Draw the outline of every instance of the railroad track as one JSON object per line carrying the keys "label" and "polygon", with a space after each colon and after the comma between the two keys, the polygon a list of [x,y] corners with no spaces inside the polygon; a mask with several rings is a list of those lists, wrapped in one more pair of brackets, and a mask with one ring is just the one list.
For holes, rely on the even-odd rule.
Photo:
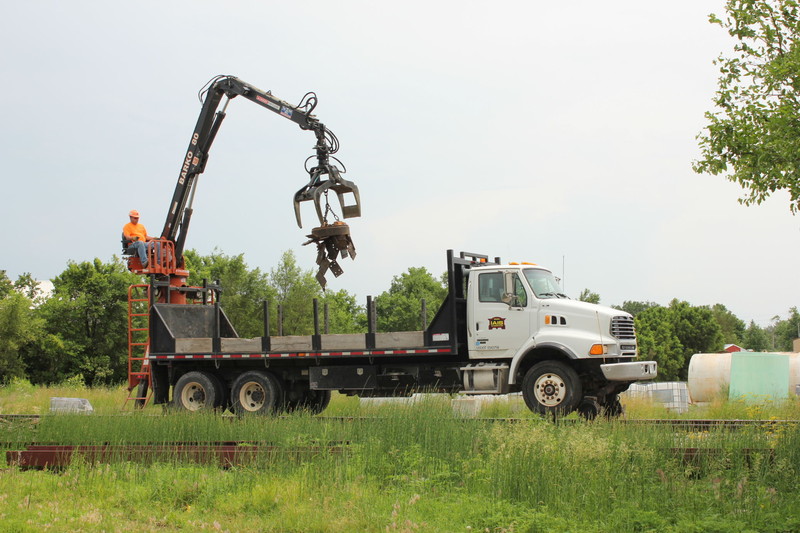
{"label": "railroad track", "polygon": [[[611,423],[623,425],[665,426],[692,431],[707,431],[713,429],[732,430],[750,427],[760,428],[788,426],[786,427],[800,426],[800,420],[761,420],[739,419],[627,419],[621,418],[612,420]],[[476,418],[462,418],[463,422],[504,423],[532,423],[553,422],[553,419],[519,418],[494,418],[478,417]],[[381,417],[350,417],[316,416],[320,420],[351,422],[381,420]],[[555,424],[573,424],[591,423],[581,418],[556,418]]]}
{"label": "railroad track", "polygon": [[19,421],[32,420],[39,420],[41,417],[41,415],[35,414],[0,414],[0,423],[5,422]]}
{"label": "railroad track", "polygon": [[25,450],[10,450],[6,452],[7,465],[27,469],[60,469],[69,465],[74,459],[78,458],[89,463],[132,462],[146,464],[161,461],[185,462],[214,465],[224,468],[268,462],[278,459],[285,460],[294,460],[307,459],[322,455],[341,455],[350,443],[341,442],[302,446],[281,446],[261,442],[233,441],[210,443],[163,443],[79,445],[35,444],[27,445]]}
{"label": "railroad track", "polygon": [[[10,441],[0,441],[0,449],[6,449],[6,461],[9,466],[24,469],[62,469],[77,458],[91,464],[126,461],[146,464],[161,461],[185,462],[215,465],[222,468],[281,460],[307,459],[322,455],[340,455],[348,448],[349,442],[333,442],[299,446],[281,446],[261,441],[192,442],[152,442],[117,444],[70,444]],[[691,432],[732,431],[748,428],[769,430],[800,425],[800,420],[736,420],[714,419],[617,419],[611,423],[629,426],[664,426],[675,430]],[[563,418],[552,421],[530,418],[462,418],[463,423],[506,424],[531,423],[550,423],[572,425],[588,423],[582,419]],[[675,447],[670,450],[673,455],[687,465],[726,453],[719,449]],[[0,415],[0,427],[16,428],[19,423],[39,422],[42,418],[55,415],[17,414],[13,415]],[[316,416],[317,421],[348,424],[371,423],[391,419],[382,417]],[[747,460],[756,455],[766,456],[770,461],[774,461],[774,449],[747,449],[741,451]],[[87,420],[99,417],[114,417],[125,418],[131,415],[90,415]],[[231,416],[231,421],[238,420]]]}
{"label": "railroad track", "polygon": [[[715,429],[733,430],[750,427],[767,427],[796,426],[800,425],[800,420],[782,419],[778,420],[724,419],[632,419],[618,418],[612,423],[625,425],[662,426],[671,426],[675,428],[696,431]],[[553,421],[548,419],[501,417],[482,417],[466,418],[459,419],[466,423],[471,422],[496,423],[516,423]],[[0,429],[3,423],[22,422],[39,422],[43,417],[60,415],[18,414],[0,414]],[[342,422],[367,422],[384,420],[384,417],[360,416],[315,416],[315,420]],[[558,418],[554,421],[558,424],[578,424],[587,422],[580,418]],[[102,417],[130,417],[130,414],[108,415],[101,415],[93,414],[84,416],[91,418]],[[236,420],[235,416],[223,415],[232,420]],[[165,415],[154,414],[146,416],[160,417]],[[285,415],[278,418],[291,418]]]}
{"label": "railroad track", "polygon": [[[345,452],[350,443],[344,442],[302,446],[280,446],[272,444],[248,442],[202,443],[95,444],[91,445],[30,444],[23,450],[10,450],[6,452],[6,465],[24,470],[34,469],[62,470],[77,459],[90,464],[107,464],[117,462],[131,462],[139,464],[150,464],[158,462],[192,463],[215,466],[225,469],[240,466],[248,466],[269,463],[279,460],[308,460],[322,455],[339,456]],[[726,450],[719,448],[673,447],[668,449],[671,455],[685,464],[697,466],[708,460],[732,454],[742,456],[749,466],[759,456],[774,464],[776,454],[773,448],[745,448],[738,450]]]}
{"label": "railroad track", "polygon": [[760,428],[794,427],[800,425],[800,420],[760,420],[728,419],[635,419],[628,420],[619,420],[619,422],[628,425],[644,425],[646,426],[665,425],[693,431],[705,431],[713,429],[717,429],[732,430],[751,427]]}

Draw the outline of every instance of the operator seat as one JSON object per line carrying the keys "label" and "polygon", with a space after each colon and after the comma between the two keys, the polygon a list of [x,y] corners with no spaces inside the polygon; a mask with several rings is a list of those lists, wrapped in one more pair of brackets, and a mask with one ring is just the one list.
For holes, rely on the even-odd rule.
{"label": "operator seat", "polygon": [[133,255],[134,251],[131,247],[131,241],[125,237],[124,232],[121,237],[122,251],[122,255],[127,256]]}

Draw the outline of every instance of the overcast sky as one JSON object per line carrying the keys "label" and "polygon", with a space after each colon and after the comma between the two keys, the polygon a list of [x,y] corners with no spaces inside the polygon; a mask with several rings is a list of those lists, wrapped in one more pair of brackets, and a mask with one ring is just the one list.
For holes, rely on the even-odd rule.
{"label": "overcast sky", "polygon": [[[314,90],[320,99],[315,114],[340,138],[339,156],[362,195],[363,217],[349,220],[358,255],[329,286],[365,297],[386,291],[393,276],[423,265],[438,276],[444,270],[445,249],[465,250],[551,266],[573,298],[588,287],[607,305],[642,299],[666,305],[674,297],[699,305],[722,303],[742,319],[763,325],[799,303],[800,218],[791,216],[784,193],[759,206],[739,206],[740,188],[720,176],[694,175],[691,166],[716,86],[714,58],[733,47],[725,31],[707,22],[709,12],[722,13],[722,0],[522,2],[426,1],[255,2],[233,1],[111,2],[71,1],[4,2],[0,19],[0,71],[4,101],[0,131],[3,249],[0,265],[13,280],[24,271],[46,280],[64,271],[68,261],[107,260],[119,252],[119,237],[129,209],[138,209],[150,234],[160,234],[188,142],[200,109],[196,92],[215,74],[232,74],[291,103]],[[308,181],[302,163],[313,151],[314,135],[242,98],[233,100],[199,185],[187,248],[244,255],[249,267],[270,271],[285,250],[294,250],[302,267],[314,268],[315,249],[300,246],[315,217],[304,209],[305,231],[294,224],[292,194]]]}

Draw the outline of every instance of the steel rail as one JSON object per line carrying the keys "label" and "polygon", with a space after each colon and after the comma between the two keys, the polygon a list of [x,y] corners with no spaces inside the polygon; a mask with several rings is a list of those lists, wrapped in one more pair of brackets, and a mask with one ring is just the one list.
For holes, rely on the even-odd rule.
{"label": "steel rail", "polygon": [[[607,420],[614,424],[629,425],[670,425],[677,428],[683,428],[695,430],[722,429],[735,429],[747,427],[789,426],[800,425],[800,420],[790,419],[681,419],[677,418],[661,419],[639,419],[616,418]],[[554,418],[480,417],[464,417],[458,419],[465,422],[506,423],[543,422],[552,422]],[[315,420],[326,421],[349,422],[374,421],[387,420],[387,417],[375,416],[332,416],[318,415],[313,417]],[[0,422],[27,421],[25,420],[38,421],[45,417],[54,416],[61,416],[61,414],[56,413],[43,415],[37,414],[0,414]],[[557,417],[554,421],[559,424],[592,423],[581,418],[565,418]],[[88,418],[107,417],[130,417],[130,414],[112,414],[106,415],[90,414]],[[238,417],[231,415],[221,415],[233,421],[238,420]],[[292,415],[280,415],[275,418],[292,419]],[[166,416],[161,414],[151,414],[143,416],[156,417]],[[606,420],[599,416],[596,420]]]}
{"label": "steel rail", "polygon": [[243,441],[210,443],[167,443],[74,445],[40,444],[27,446],[25,450],[10,450],[6,452],[7,465],[27,469],[57,469],[66,467],[77,457],[89,463],[133,462],[140,463],[152,463],[162,461],[176,461],[203,464],[212,464],[224,468],[253,464],[262,461],[270,462],[278,458],[296,460],[313,458],[324,454],[333,455],[341,455],[349,443],[345,442],[300,446],[289,446]]}

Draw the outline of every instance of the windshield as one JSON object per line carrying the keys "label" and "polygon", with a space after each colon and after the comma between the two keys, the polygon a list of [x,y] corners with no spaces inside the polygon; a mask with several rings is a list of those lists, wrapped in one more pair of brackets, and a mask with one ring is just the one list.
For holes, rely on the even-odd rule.
{"label": "windshield", "polygon": [[525,269],[523,271],[528,282],[532,288],[537,298],[567,298],[567,296],[563,293],[556,279],[553,274],[547,271],[538,269]]}

